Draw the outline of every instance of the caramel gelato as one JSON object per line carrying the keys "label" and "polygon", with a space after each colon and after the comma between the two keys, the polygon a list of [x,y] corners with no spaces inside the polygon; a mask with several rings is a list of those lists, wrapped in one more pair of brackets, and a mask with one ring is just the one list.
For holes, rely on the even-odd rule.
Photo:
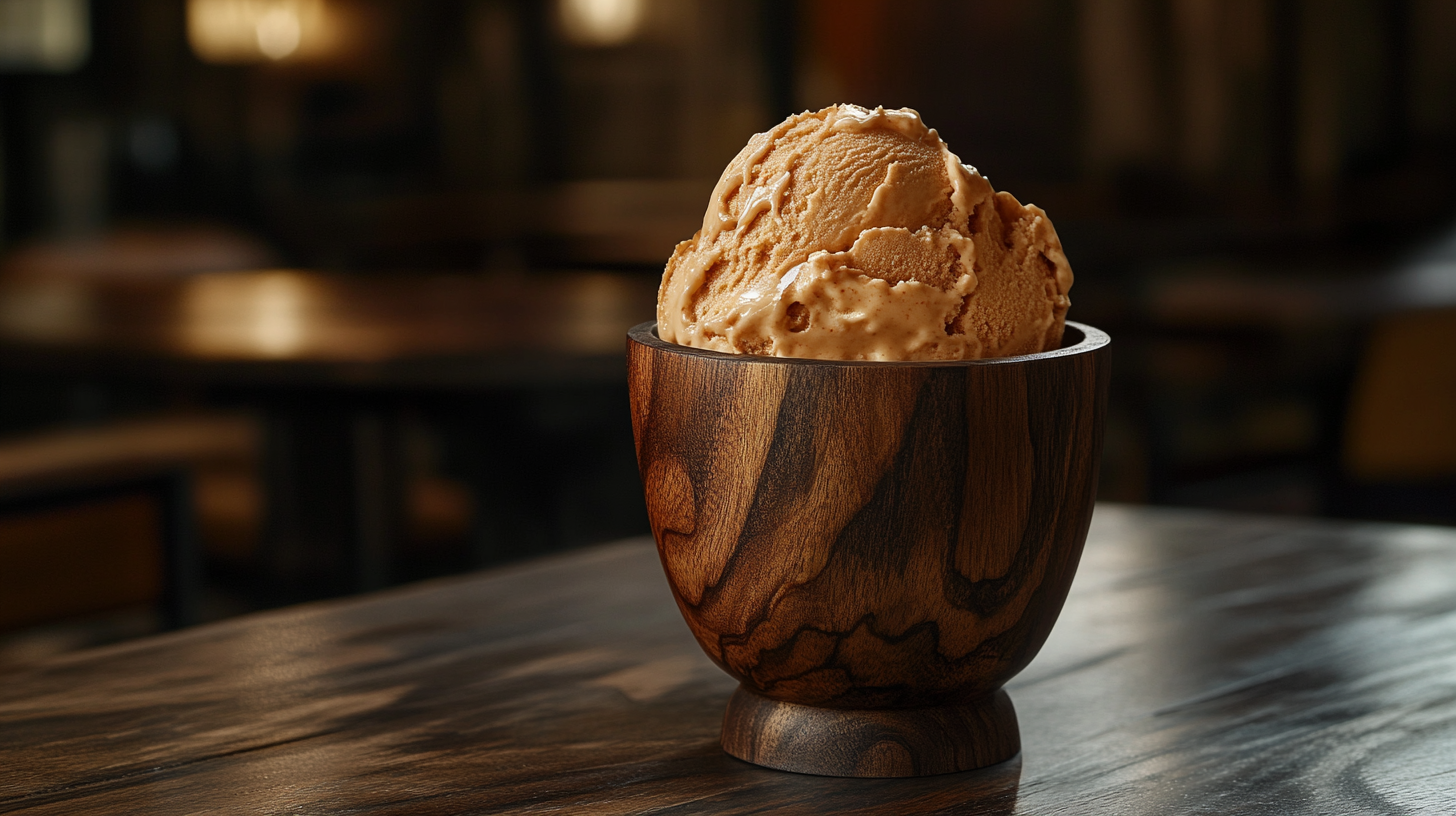
{"label": "caramel gelato", "polygon": [[914,111],[840,105],[791,117],[768,132],[756,134],[726,168],[714,191],[700,231],[677,247],[666,267],[658,298],[658,332],[663,340],[720,352],[841,360],[956,360],[1032,353],[1059,347],[1073,274],[1051,223],[1042,209],[993,190],[988,180],[953,154]]}

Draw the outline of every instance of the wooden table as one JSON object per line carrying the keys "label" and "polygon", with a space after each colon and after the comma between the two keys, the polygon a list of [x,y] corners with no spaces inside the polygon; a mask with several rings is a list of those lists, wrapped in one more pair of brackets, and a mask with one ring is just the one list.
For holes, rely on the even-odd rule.
{"label": "wooden table", "polygon": [[428,397],[451,400],[504,387],[625,382],[625,333],[654,312],[655,276],[600,272],[550,272],[484,275],[402,274],[351,276],[294,270],[261,270],[164,279],[11,276],[0,278],[0,368],[118,378],[175,388],[202,388],[231,393],[261,408],[266,427],[262,457],[267,494],[266,555],[275,575],[301,583],[336,582],[330,589],[372,589],[388,583],[388,562],[400,536],[403,491],[398,426],[400,406]]}
{"label": "wooden table", "polygon": [[284,269],[200,274],[180,279],[0,276],[0,349],[5,367],[129,375],[173,382],[255,387],[320,386],[355,390],[408,388],[437,391],[586,378],[622,379],[626,328],[652,317],[658,280],[653,275],[601,272],[524,272],[517,274],[406,274],[347,275]]}
{"label": "wooden table", "polygon": [[470,576],[252,616],[53,660],[0,681],[0,811],[28,814],[177,813],[598,813],[1339,814],[1449,814],[1456,805],[1456,530],[1237,516],[1100,506],[1078,578],[1056,629],[1038,659],[1009,685],[1025,743],[1019,758],[984,771],[910,780],[844,780],[772,772],[729,758],[716,747],[719,719],[734,684],[700,653],[673,605],[649,541],[633,540]]}

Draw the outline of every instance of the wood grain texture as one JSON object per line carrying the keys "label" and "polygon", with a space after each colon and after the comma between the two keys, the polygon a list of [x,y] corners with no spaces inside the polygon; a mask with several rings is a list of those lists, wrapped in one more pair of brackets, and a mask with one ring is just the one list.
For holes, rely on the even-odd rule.
{"label": "wood grain texture", "polygon": [[[671,588],[689,625],[707,654],[749,690],[773,700],[844,710],[979,705],[1032,659],[1050,631],[1073,578],[1093,506],[1109,370],[1109,339],[1096,329],[1069,323],[1063,350],[1026,357],[952,363],[846,363],[719,354],[661,342],[647,323],[629,332],[628,362],[635,435],[650,519]],[[745,757],[767,752],[775,737],[764,733],[765,747],[734,752]],[[919,735],[906,733],[905,744],[930,746]],[[963,758],[1005,752],[950,751]],[[826,757],[839,749],[831,738],[821,744]],[[819,772],[846,766],[834,759]]]}
{"label": "wood grain texture", "polygon": [[56,659],[0,678],[0,812],[38,815],[245,813],[376,814],[542,813],[654,814],[849,813],[1364,816],[1447,816],[1456,788],[1456,531],[1441,528],[1318,522],[1100,505],[1094,517],[1078,576],[1057,626],[1036,660],[1006,687],[1015,700],[1024,749],[1017,759],[981,771],[907,779],[837,779],[776,772],[733,759],[717,746],[724,704],[736,685],[704,657],[676,611],[651,541],[639,540],[363,598],[292,608]]}

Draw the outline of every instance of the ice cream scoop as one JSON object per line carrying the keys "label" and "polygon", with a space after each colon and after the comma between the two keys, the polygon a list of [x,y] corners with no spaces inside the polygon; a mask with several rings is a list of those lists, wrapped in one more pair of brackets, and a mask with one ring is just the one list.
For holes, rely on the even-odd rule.
{"label": "ice cream scoop", "polygon": [[657,330],[664,341],[720,352],[838,360],[954,360],[1026,354],[1059,348],[1073,275],[1051,222],[1041,209],[994,190],[984,176],[960,161],[914,111],[841,105],[792,116],[769,131],[755,135],[726,168],[712,195],[701,230],[677,247],[667,264],[659,293]]}

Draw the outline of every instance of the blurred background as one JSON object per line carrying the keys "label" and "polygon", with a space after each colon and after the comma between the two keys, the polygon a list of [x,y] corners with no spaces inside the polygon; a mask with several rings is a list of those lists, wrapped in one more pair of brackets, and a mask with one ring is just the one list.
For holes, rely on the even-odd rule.
{"label": "blurred background", "polygon": [[795,112],[841,102],[916,108],[966,162],[1053,217],[1077,275],[1071,316],[1112,333],[1117,361],[1100,494],[1104,500],[1380,520],[1456,524],[1456,48],[1456,3],[1440,0],[327,0],[0,0],[0,663],[299,600],[366,590],[648,531],[630,439],[622,349],[625,329],[652,316],[656,282],[673,244],[693,234],[719,171],[752,134]]}

